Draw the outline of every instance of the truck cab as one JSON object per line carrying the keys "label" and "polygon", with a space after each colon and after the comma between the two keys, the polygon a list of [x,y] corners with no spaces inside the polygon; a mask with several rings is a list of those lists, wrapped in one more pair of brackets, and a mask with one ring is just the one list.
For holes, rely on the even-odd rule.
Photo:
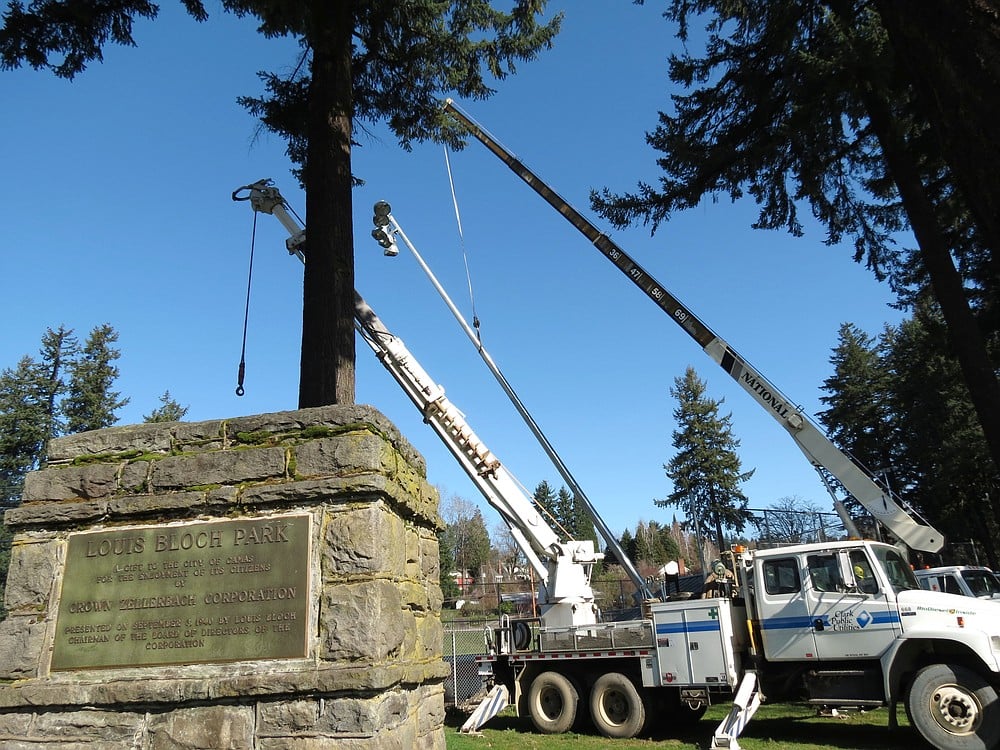
{"label": "truck cab", "polygon": [[[816,705],[865,707],[906,702],[910,711],[953,739],[964,734],[963,726],[984,719],[985,711],[975,694],[983,685],[1000,685],[1000,624],[993,604],[922,589],[902,553],[891,545],[868,541],[801,545],[744,554],[741,574],[746,583],[752,632],[760,648],[757,667],[762,691],[770,700],[805,700]],[[928,681],[952,682],[948,692],[932,692],[930,711],[920,693],[913,692]],[[943,666],[950,670],[945,677],[937,674]]]}

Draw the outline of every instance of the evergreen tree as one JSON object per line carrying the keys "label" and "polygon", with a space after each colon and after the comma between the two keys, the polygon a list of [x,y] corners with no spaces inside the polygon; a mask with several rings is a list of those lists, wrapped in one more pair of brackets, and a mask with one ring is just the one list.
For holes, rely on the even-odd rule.
{"label": "evergreen tree", "polygon": [[[489,84],[514,72],[516,63],[530,60],[550,46],[560,27],[561,15],[542,25],[545,0],[513,0],[496,9],[487,0],[356,0],[347,3],[324,0],[221,0],[222,10],[257,19],[262,35],[297,37],[304,54],[290,75],[261,74],[269,96],[240,100],[269,129],[288,139],[288,150],[305,188],[308,223],[308,262],[305,268],[299,403],[301,408],[355,401],[354,262],[351,150],[355,123],[386,121],[406,150],[416,140],[438,138],[457,145],[462,136],[441,110],[440,99],[449,94],[481,100],[495,93]],[[94,60],[101,60],[106,43],[135,46],[132,29],[135,18],[155,19],[160,7],[145,0],[96,3],[89,0],[64,0],[56,2],[9,3],[0,28],[0,68],[13,69],[26,64],[71,80]],[[203,0],[183,0],[191,17],[202,22],[209,17]]]}
{"label": "evergreen tree", "polygon": [[66,432],[71,433],[100,429],[113,425],[118,420],[115,411],[129,403],[129,398],[120,398],[120,393],[111,389],[119,374],[118,368],[113,364],[120,356],[120,351],[112,346],[118,340],[118,334],[110,325],[104,324],[93,329],[78,354],[69,364],[70,376],[67,392],[61,408],[66,419]]}
{"label": "evergreen tree", "polygon": [[564,532],[567,537],[571,539],[579,539],[576,534],[574,510],[575,500],[574,496],[564,487],[560,487],[556,494],[552,510],[552,514],[559,526]]}
{"label": "evergreen tree", "polygon": [[672,445],[678,452],[663,467],[675,490],[665,498],[654,501],[659,506],[676,506],[689,514],[687,525],[707,537],[713,537],[720,549],[726,549],[723,530],[728,528],[740,534],[754,518],[748,507],[749,502],[739,486],[753,475],[753,471],[743,472],[736,450],[740,444],[733,434],[729,415],[719,416],[720,403],[705,396],[705,384],[697,376],[694,368],[688,367],[684,376],[676,378],[671,394],[679,401],[673,415],[679,427],[672,434]]}
{"label": "evergreen tree", "polygon": [[557,495],[554,489],[543,479],[536,487],[533,493],[533,500],[538,507],[541,514],[546,520],[546,523],[558,525],[562,523],[558,515],[559,509],[557,506]]}
{"label": "evergreen tree", "polygon": [[49,441],[54,437],[82,430],[109,426],[115,422],[114,410],[128,402],[111,388],[119,371],[112,363],[120,355],[109,345],[118,339],[114,329],[106,325],[94,328],[81,350],[71,328],[47,329],[42,338],[38,361],[25,355],[14,369],[5,369],[0,375],[0,502],[6,505],[15,504],[20,496],[24,478],[29,471],[43,467],[47,458]]}
{"label": "evergreen tree", "polygon": [[920,305],[913,319],[904,322],[895,331],[886,348],[887,364],[893,376],[891,402],[896,440],[893,470],[893,488],[911,505],[921,510],[948,539],[980,541],[992,566],[1000,565],[996,541],[1000,536],[1000,523],[995,509],[1000,506],[1000,489],[982,430],[973,415],[974,411],[968,391],[959,374],[959,365],[947,346],[947,334],[939,312],[931,305]]}
{"label": "evergreen tree", "polygon": [[[881,474],[892,487],[891,468],[898,462],[893,450],[898,443],[892,426],[890,400],[891,376],[883,356],[881,343],[854,325],[846,323],[839,328],[838,341],[830,359],[834,373],[823,381],[823,389],[827,394],[820,399],[828,408],[817,415],[824,426],[831,441],[871,472]],[[869,517],[868,513],[855,501],[848,497],[844,502],[852,516]],[[836,477],[829,477],[832,482],[837,483]]]}
{"label": "evergreen tree", "polygon": [[676,560],[679,556],[679,547],[670,534],[668,529],[655,521],[646,522],[641,520],[637,525],[634,535],[635,547],[634,560],[638,563],[644,562],[655,568],[661,568],[667,561]]}
{"label": "evergreen tree", "polygon": [[830,406],[820,417],[837,444],[884,479],[889,488],[950,539],[971,539],[982,544],[992,565],[1000,564],[1000,556],[993,542],[1000,532],[996,508],[1000,506],[1000,489],[981,427],[974,417],[974,409],[958,363],[949,347],[947,331],[938,308],[925,298],[916,302],[914,318],[885,329],[877,341],[851,326],[844,327],[832,361],[836,372],[824,382],[824,402]]}
{"label": "evergreen tree", "polygon": [[[798,211],[804,206],[826,227],[828,244],[853,240],[855,261],[864,261],[879,279],[888,277],[905,306],[925,291],[933,293],[988,445],[994,472],[1000,471],[1000,380],[986,344],[1000,329],[1000,275],[996,258],[1000,193],[995,179],[1000,153],[994,131],[996,105],[979,94],[1000,82],[1000,58],[995,53],[1000,35],[994,6],[974,0],[920,4],[891,0],[803,3],[798,0],[749,0],[745,2],[669,0],[664,16],[677,24],[685,52],[670,58],[669,78],[689,91],[671,97],[672,113],[660,113],[660,124],[646,139],[659,153],[660,185],[640,184],[637,192],[616,196],[607,191],[591,196],[594,207],[619,227],[641,220],[656,227],[674,211],[697,206],[707,195],[752,196],[761,209],[754,227],[804,233]],[[705,53],[700,57],[689,52],[689,22],[706,23]],[[914,251],[897,247],[893,238],[908,225],[918,244]]]}
{"label": "evergreen tree", "polygon": [[148,415],[143,415],[143,421],[147,423],[170,422],[181,421],[188,411],[188,407],[182,406],[173,398],[168,389],[160,397],[161,406],[155,409]]}
{"label": "evergreen tree", "polygon": [[482,567],[489,562],[491,554],[491,546],[489,534],[480,509],[469,501],[453,495],[445,511],[446,527],[443,538],[459,571],[464,574],[467,570],[474,578],[480,577]]}
{"label": "evergreen tree", "polygon": [[[624,553],[628,556],[630,560],[636,560],[637,548],[636,540],[631,530],[626,528],[623,532],[619,539],[619,543]],[[605,560],[606,564],[622,564],[616,560],[613,555]]]}
{"label": "evergreen tree", "polygon": [[451,574],[455,569],[455,563],[452,546],[449,542],[449,536],[446,528],[437,533],[439,548],[439,580],[443,598],[448,600],[457,598],[461,593],[455,580]]}
{"label": "evergreen tree", "polygon": [[61,400],[67,389],[64,374],[79,354],[78,342],[71,329],[61,326],[54,331],[49,327],[43,336],[40,353],[41,365],[45,379],[45,438],[38,455],[37,463],[42,466],[47,458],[49,440],[65,431],[62,416]]}
{"label": "evergreen tree", "polygon": [[18,504],[26,474],[37,467],[43,449],[50,437],[51,422],[47,412],[49,385],[47,374],[41,365],[25,355],[14,370],[4,369],[0,375],[0,506],[9,507]]}
{"label": "evergreen tree", "polygon": [[595,549],[600,549],[601,546],[599,537],[596,530],[594,522],[583,501],[574,494],[572,496],[570,524],[574,539],[579,540],[592,540],[595,544]]}

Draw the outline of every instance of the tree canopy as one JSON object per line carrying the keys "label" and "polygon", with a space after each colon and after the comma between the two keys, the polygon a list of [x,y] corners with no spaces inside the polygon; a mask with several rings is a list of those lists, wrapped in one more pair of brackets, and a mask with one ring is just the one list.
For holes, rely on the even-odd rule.
{"label": "tree canopy", "polygon": [[[804,233],[800,211],[806,209],[826,228],[826,243],[853,242],[855,259],[892,284],[902,305],[910,305],[925,289],[933,293],[990,449],[995,472],[1000,465],[1000,384],[986,343],[998,336],[996,301],[1000,295],[1000,266],[996,260],[1000,149],[994,136],[997,103],[981,94],[1000,84],[1000,26],[994,6],[977,0],[917,4],[893,0],[752,0],[735,4],[718,0],[670,0],[663,15],[677,26],[685,51],[670,58],[669,78],[686,92],[671,97],[672,110],[659,114],[659,126],[646,136],[662,172],[658,184],[640,183],[636,192],[591,194],[594,207],[618,227],[640,220],[655,228],[675,211],[693,207],[707,196],[751,197],[760,207],[754,227]],[[918,246],[911,251],[896,244],[900,231],[910,228]],[[705,36],[694,38],[690,24],[705,22]],[[704,39],[704,53],[690,52]]]}
{"label": "tree canopy", "polygon": [[[495,92],[491,85],[515,72],[517,63],[530,60],[550,46],[562,22],[560,13],[543,22],[546,0],[513,0],[499,9],[487,0],[356,0],[347,3],[324,0],[221,0],[223,11],[256,19],[262,35],[297,37],[303,52],[291,76],[260,72],[267,93],[240,100],[269,129],[286,138],[290,157],[306,191],[307,236],[299,394],[299,407],[355,401],[354,267],[351,188],[353,131],[358,123],[386,121],[404,148],[427,137],[460,144],[459,128],[446,122],[439,100],[446,95],[482,100]],[[0,33],[0,67],[10,69],[28,65],[70,80],[101,59],[106,44],[136,46],[132,25],[137,18],[155,19],[159,6],[146,0],[34,0],[28,5],[16,0],[7,4]],[[185,9],[198,22],[209,17],[203,0],[182,0]]]}
{"label": "tree canopy", "polygon": [[[945,327],[939,310],[933,304],[917,302],[913,317],[872,337],[853,326],[844,325],[832,360],[836,372],[824,382],[826,410],[819,415],[835,443],[877,474],[909,505],[923,515],[952,542],[975,541],[993,565],[1000,564],[995,542],[1000,526],[995,509],[1000,501],[1000,491],[982,429],[975,418],[972,403],[954,354],[949,351]],[[945,562],[952,561],[946,552]]]}

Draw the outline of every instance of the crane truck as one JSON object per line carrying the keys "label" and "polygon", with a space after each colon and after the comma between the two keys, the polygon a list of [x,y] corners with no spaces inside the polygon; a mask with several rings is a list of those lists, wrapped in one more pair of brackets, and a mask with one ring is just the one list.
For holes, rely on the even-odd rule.
{"label": "crane truck", "polygon": [[[590,587],[590,571],[601,556],[589,542],[561,541],[507,471],[397,337],[390,333],[358,294],[354,317],[360,334],[508,527],[539,577],[540,616],[536,618],[504,619],[489,633],[487,654],[480,660],[491,668],[494,681],[540,732],[563,733],[587,718],[607,737],[633,737],[657,719],[675,728],[698,720],[710,703],[731,699],[732,711],[713,733],[712,747],[739,749],[738,736],[762,701],[805,701],[829,707],[890,707],[889,722],[893,725],[899,701],[922,736],[937,750],[988,749],[1000,744],[1000,619],[993,603],[920,589],[901,550],[889,544],[864,540],[811,544],[771,550],[732,549],[730,567],[735,579],[721,595],[711,598],[644,602],[640,618],[604,623]],[[286,202],[267,180],[234,191],[233,199],[250,200],[254,210],[274,214],[289,231],[288,251],[305,261],[305,231],[288,215]],[[374,235],[388,252],[393,252],[395,228],[389,225],[387,208],[383,217],[376,214]],[[895,514],[883,521],[894,531]]]}

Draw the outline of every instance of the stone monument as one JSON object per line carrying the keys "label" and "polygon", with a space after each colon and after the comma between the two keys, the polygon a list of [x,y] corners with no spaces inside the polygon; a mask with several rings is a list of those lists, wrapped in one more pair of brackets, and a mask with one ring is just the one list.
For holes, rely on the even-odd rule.
{"label": "stone monument", "polygon": [[272,750],[444,748],[444,681],[449,671],[441,656],[437,496],[427,482],[423,459],[380,412],[365,406],[333,406],[196,423],[154,423],[82,433],[53,440],[47,467],[27,477],[21,506],[6,512],[5,521],[14,536],[6,596],[7,618],[0,623],[0,748]]}

